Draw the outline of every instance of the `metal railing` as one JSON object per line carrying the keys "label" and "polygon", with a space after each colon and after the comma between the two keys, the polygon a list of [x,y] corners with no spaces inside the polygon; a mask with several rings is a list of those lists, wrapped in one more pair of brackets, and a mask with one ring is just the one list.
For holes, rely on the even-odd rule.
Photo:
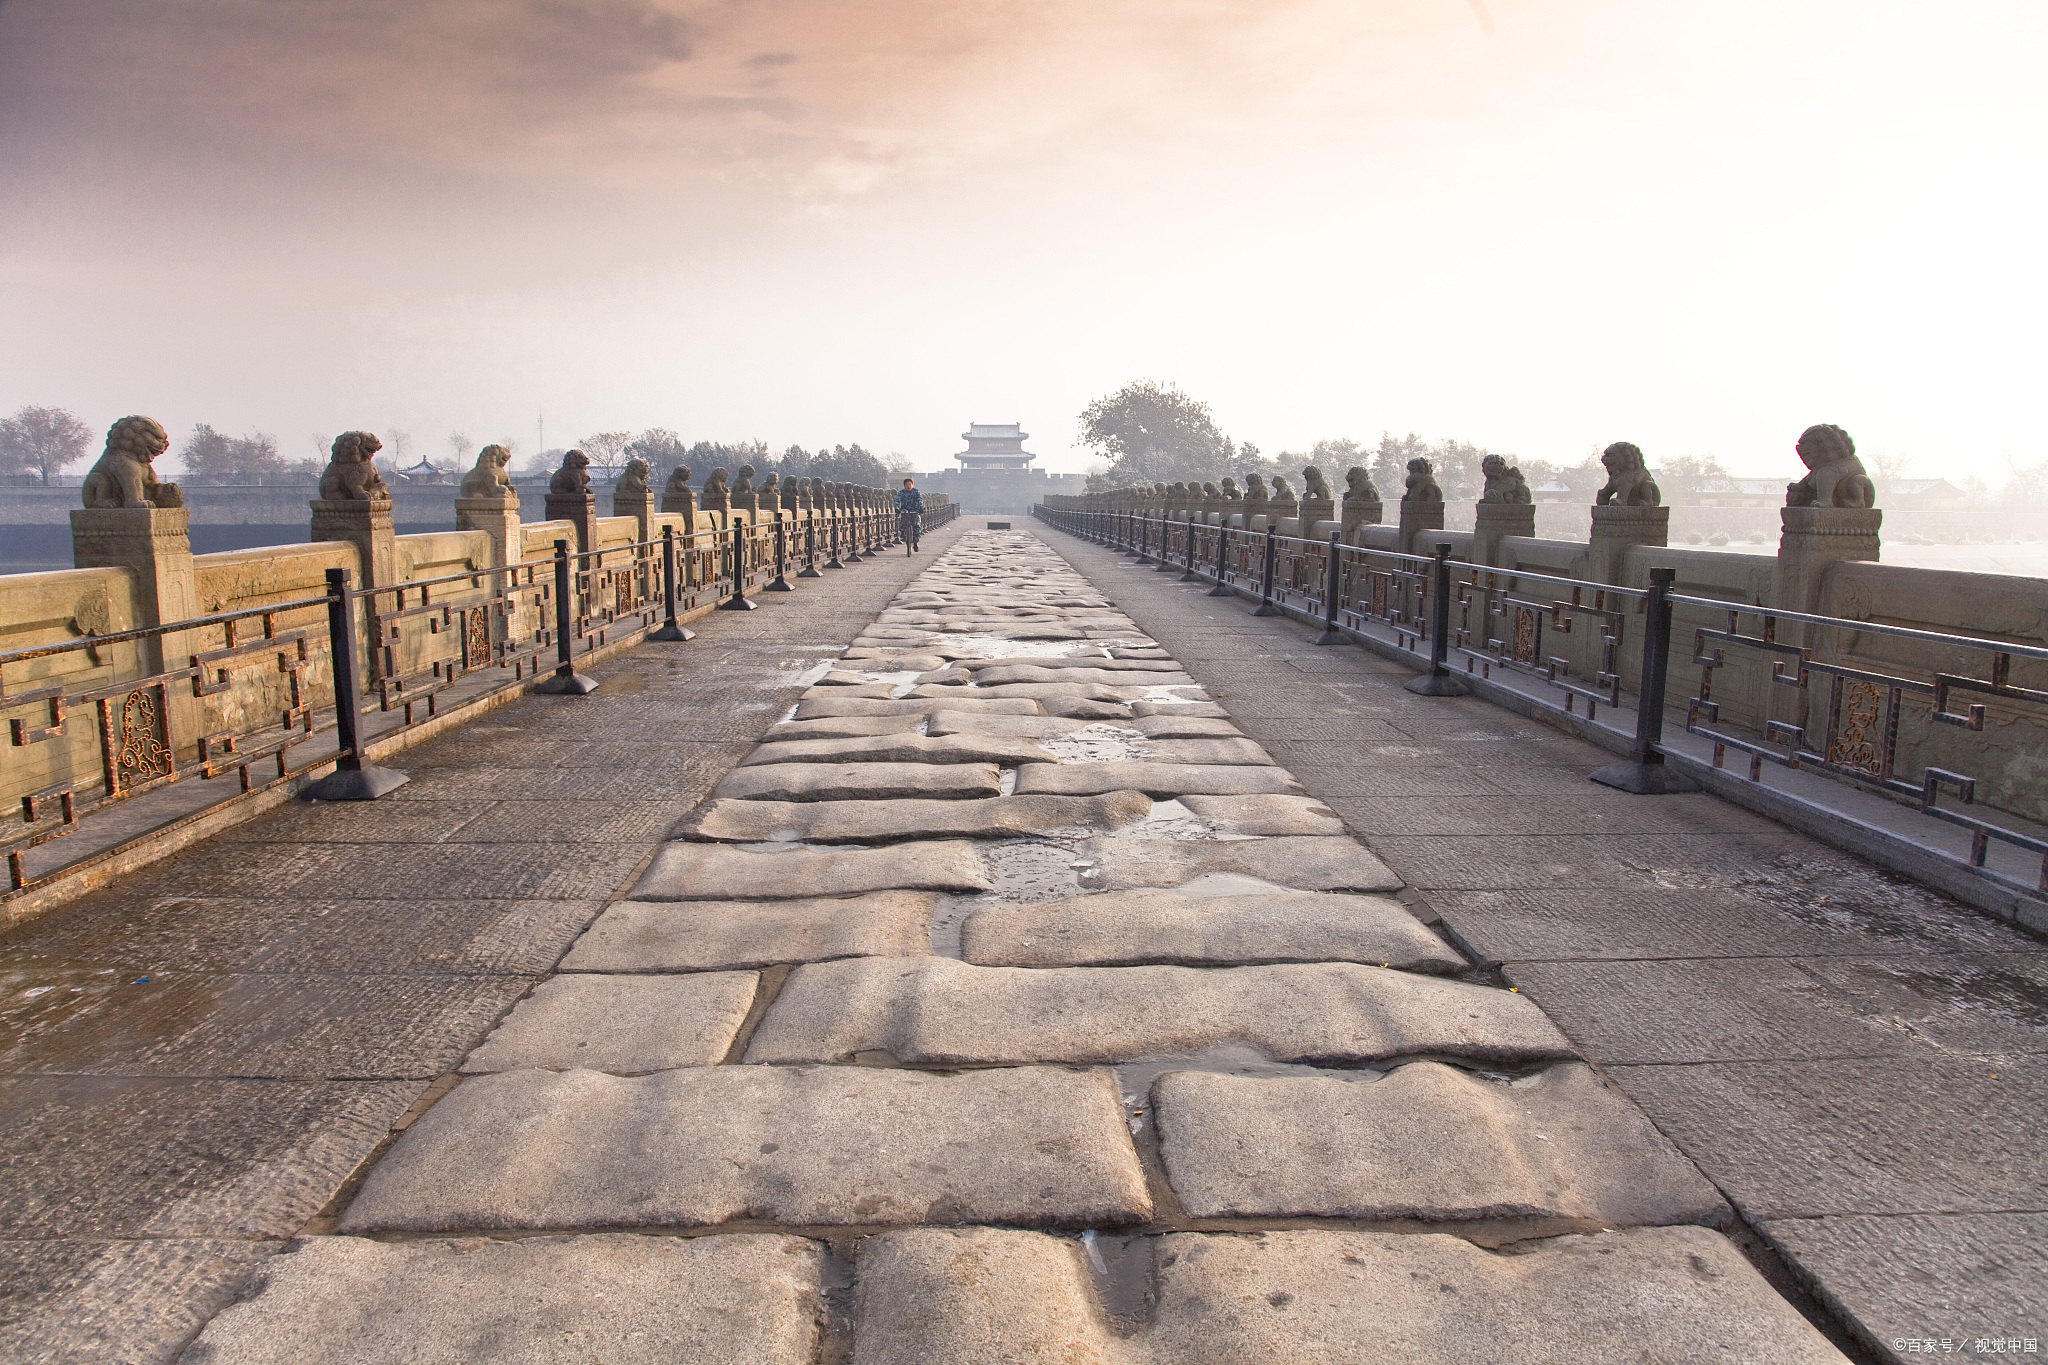
{"label": "metal railing", "polygon": [[[10,894],[56,873],[30,878],[24,855],[80,829],[89,818],[174,783],[235,779],[224,799],[275,787],[332,764],[338,771],[307,789],[322,799],[370,799],[405,780],[367,763],[366,746],[437,718],[454,689],[463,705],[539,680],[538,690],[581,695],[596,687],[575,665],[599,649],[652,627],[651,639],[688,640],[679,618],[711,605],[752,604],[749,591],[795,591],[794,579],[822,576],[819,556],[829,548],[872,554],[896,542],[897,518],[878,507],[830,517],[734,522],[729,528],[680,533],[665,525],[659,537],[578,552],[559,539],[549,555],[384,586],[356,587],[349,569],[327,570],[325,593],[132,630],[0,652],[0,712],[8,725],[0,782],[31,762],[56,779],[19,794],[18,826],[0,829]],[[133,646],[143,658],[182,659],[110,682],[98,665],[75,681],[61,679],[67,655],[92,660],[117,646]],[[925,511],[926,532],[955,519],[950,502]],[[332,714],[332,730],[316,724],[316,713]],[[93,718],[85,735],[76,728],[81,713]],[[370,716],[386,722],[366,737]],[[357,703],[335,709],[336,693]],[[862,558],[849,553],[826,569]]]}
{"label": "metal railing", "polygon": [[[1517,703],[1615,731],[1628,760],[1595,773],[1596,780],[1643,794],[1698,789],[1666,760],[1674,756],[1725,771],[1730,752],[1747,757],[1743,779],[1761,785],[1766,764],[1811,773],[1899,802],[1968,833],[1969,849],[1953,860],[2028,894],[2048,893],[2048,843],[2030,818],[1983,806],[1985,755],[1940,751],[1943,734],[1985,733],[1995,705],[2031,726],[2005,728],[2020,743],[2048,721],[2048,689],[2014,682],[2014,665],[2048,666],[2048,648],[1880,623],[1795,612],[1678,593],[1672,567],[1653,568],[1647,589],[1453,561],[1447,542],[1432,557],[1319,540],[1130,511],[1065,511],[1038,507],[1033,514],[1053,527],[1182,570],[1181,581],[1213,583],[1210,595],[1255,596],[1261,613],[1293,615],[1323,625],[1317,644],[1361,640],[1410,659],[1425,670],[1408,688],[1431,695],[1464,692],[1499,669],[1527,680]],[[1865,642],[1882,638],[1949,665],[1869,667],[1858,659]],[[1747,721],[1724,716],[1716,676],[1732,670],[1752,685]],[[1666,741],[1667,694],[1676,684],[1685,733],[1712,746],[1691,754]],[[2029,875],[2017,876],[1988,867],[1994,844],[2016,854]],[[1718,624],[1674,626],[1678,609]],[[1674,657],[1671,637],[1688,631],[1691,649]],[[2029,770],[2048,771],[2048,754],[2038,754]],[[2017,794],[2040,802],[2038,789]]]}

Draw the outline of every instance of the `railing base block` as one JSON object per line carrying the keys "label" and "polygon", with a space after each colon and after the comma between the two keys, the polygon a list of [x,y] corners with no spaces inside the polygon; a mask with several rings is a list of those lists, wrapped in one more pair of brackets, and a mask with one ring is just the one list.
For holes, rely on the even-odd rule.
{"label": "railing base block", "polygon": [[716,610],[723,611],[749,611],[758,609],[759,603],[738,594],[718,604]]}
{"label": "railing base block", "polygon": [[796,592],[795,586],[783,578],[779,578],[767,585],[764,591],[773,592]]}
{"label": "railing base block", "polygon": [[1340,630],[1334,627],[1327,627],[1316,636],[1311,642],[1314,646],[1333,646],[1344,645],[1352,643],[1351,639]]}
{"label": "railing base block", "polygon": [[1704,790],[1699,783],[1677,772],[1664,763],[1644,763],[1622,762],[1603,767],[1588,775],[1590,780],[1628,793],[1647,795],[1690,793]]}
{"label": "railing base block", "polygon": [[812,579],[819,578],[823,576],[822,572],[816,567],[807,567],[797,573],[796,577],[800,579]]}
{"label": "railing base block", "polygon": [[647,639],[654,642],[685,642],[695,638],[695,633],[677,624],[666,623],[650,633]]}
{"label": "railing base block", "polygon": [[1453,673],[1425,674],[1412,680],[1404,685],[1404,690],[1420,695],[1444,697],[1467,696],[1472,694],[1472,688]]}
{"label": "railing base block", "polygon": [[410,776],[394,770],[368,765],[355,769],[338,768],[335,772],[310,784],[299,793],[299,799],[307,801],[362,801],[373,800],[385,795],[408,782]]}
{"label": "railing base block", "polygon": [[597,690],[599,682],[587,675],[573,672],[565,674],[556,673],[534,688],[537,693],[551,695],[587,695]]}
{"label": "railing base block", "polygon": [[1204,595],[1211,597],[1229,597],[1235,595],[1234,590],[1226,584],[1219,582]]}
{"label": "railing base block", "polygon": [[1268,602],[1263,602],[1249,614],[1255,617],[1278,617],[1286,614],[1278,605]]}

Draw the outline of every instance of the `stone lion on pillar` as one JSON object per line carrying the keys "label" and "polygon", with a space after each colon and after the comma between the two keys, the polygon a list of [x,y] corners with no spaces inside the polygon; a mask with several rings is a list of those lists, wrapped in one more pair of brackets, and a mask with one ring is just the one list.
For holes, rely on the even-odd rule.
{"label": "stone lion on pillar", "polygon": [[589,467],[591,462],[587,454],[579,449],[571,449],[565,452],[561,465],[551,478],[549,491],[553,494],[574,496],[588,494],[590,489]]}
{"label": "stone lion on pillar", "polygon": [[1844,429],[1834,424],[1821,424],[1809,427],[1796,442],[1796,452],[1810,472],[1803,479],[1788,486],[1786,505],[1796,507],[1874,508],[1875,487],[1855,453],[1854,442]]}
{"label": "stone lion on pillar", "polygon": [[1428,459],[1417,457],[1408,461],[1405,489],[1401,500],[1405,503],[1441,503],[1445,499],[1442,490],[1435,479],[1432,465]]}
{"label": "stone lion on pillar", "polygon": [[1302,471],[1303,485],[1302,502],[1322,502],[1327,503],[1333,501],[1333,492],[1324,474],[1317,466],[1307,466]]}
{"label": "stone lion on pillar", "polygon": [[480,450],[474,467],[463,478],[459,491],[461,497],[475,499],[489,499],[507,502],[516,501],[517,495],[506,471],[512,454],[506,446],[491,443]]}
{"label": "stone lion on pillar", "polygon": [[648,462],[639,458],[633,458],[627,462],[626,466],[614,485],[614,498],[625,497],[630,499],[646,497],[649,493],[647,478],[651,471]]}
{"label": "stone lion on pillar", "polygon": [[168,436],[161,424],[145,416],[133,415],[120,419],[109,428],[104,452],[85,478],[81,492],[85,508],[157,507],[183,507],[183,493],[176,484],[158,482],[152,467],[153,460],[168,448]]}
{"label": "stone lion on pillar", "polygon": [[730,508],[730,497],[727,480],[730,474],[724,467],[716,467],[708,476],[702,492],[701,505],[707,511],[729,512]]}
{"label": "stone lion on pillar", "polygon": [[1655,507],[1661,505],[1661,491],[1647,470],[1643,453],[1634,443],[1618,442],[1608,446],[1602,453],[1601,460],[1608,473],[1607,481],[1596,495],[1596,506]]}
{"label": "stone lion on pillar", "polygon": [[1526,505],[1534,501],[1526,481],[1519,468],[1508,464],[1503,456],[1488,453],[1482,460],[1484,487],[1479,502],[1493,504]]}
{"label": "stone lion on pillar", "polygon": [[1343,501],[1347,504],[1360,503],[1380,503],[1382,499],[1379,491],[1372,481],[1368,470],[1362,466],[1353,466],[1346,473],[1346,490]]}
{"label": "stone lion on pillar", "polygon": [[381,441],[368,431],[348,431],[338,436],[332,444],[330,462],[322,474],[319,487],[320,498],[329,501],[390,501],[390,494],[373,462],[375,454],[381,449]]}

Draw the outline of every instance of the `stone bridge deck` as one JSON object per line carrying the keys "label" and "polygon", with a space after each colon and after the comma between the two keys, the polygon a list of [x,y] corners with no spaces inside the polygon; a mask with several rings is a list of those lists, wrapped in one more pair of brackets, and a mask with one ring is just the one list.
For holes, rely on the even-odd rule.
{"label": "stone bridge deck", "polygon": [[17,1359],[930,1361],[1823,1360],[1907,1352],[1892,1339],[2045,1336],[2042,943],[1706,797],[1630,798],[1584,781],[1607,755],[1477,701],[1411,697],[1398,670],[1064,537],[950,527],[917,558],[885,558],[608,665],[592,698],[530,698],[407,755],[414,782],[384,802],[269,815],[4,937],[0,1352]]}

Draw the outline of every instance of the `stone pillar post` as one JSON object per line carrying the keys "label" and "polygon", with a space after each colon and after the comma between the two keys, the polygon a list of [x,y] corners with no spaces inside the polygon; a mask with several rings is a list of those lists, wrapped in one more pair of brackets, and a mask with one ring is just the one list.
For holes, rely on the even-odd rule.
{"label": "stone pillar post", "polygon": [[[135,575],[138,625],[152,627],[201,615],[188,530],[188,511],[183,507],[89,507],[71,511],[75,568],[122,568]],[[160,637],[140,653],[151,672],[190,663],[189,657],[179,659],[175,637]]]}
{"label": "stone pillar post", "polygon": [[515,562],[522,556],[520,504],[515,500],[489,497],[456,497],[455,502],[457,531],[484,531],[492,542],[492,564],[499,567]]}
{"label": "stone pillar post", "polygon": [[612,497],[612,515],[616,517],[631,517],[635,519],[637,528],[635,539],[643,541],[649,540],[655,511],[654,497],[651,492],[643,486],[637,490],[615,488]]}
{"label": "stone pillar post", "polygon": [[1873,561],[1879,558],[1882,511],[1876,507],[1788,506],[1781,509],[1782,528],[1777,563],[1773,578],[1772,605],[1781,609],[1811,613],[1819,611],[1823,576],[1830,565],[1843,560]]}
{"label": "stone pillar post", "polygon": [[1328,499],[1303,497],[1299,503],[1299,516],[1302,536],[1313,536],[1316,522],[1334,520],[1338,517],[1335,501]]}
{"label": "stone pillar post", "polygon": [[1399,544],[1401,552],[1409,554],[1432,554],[1434,542],[1416,548],[1429,532],[1441,531],[1444,527],[1445,507],[1441,500],[1423,502],[1404,499],[1399,505]]}
{"label": "stone pillar post", "polygon": [[1601,583],[1620,584],[1628,549],[1640,546],[1663,548],[1668,545],[1670,508],[1662,506],[1626,506],[1610,504],[1593,506],[1587,577]]}
{"label": "stone pillar post", "polygon": [[1361,529],[1367,525],[1377,525],[1382,521],[1384,508],[1382,502],[1376,498],[1369,499],[1347,495],[1342,502],[1342,538],[1344,543],[1355,546],[1362,544]]}
{"label": "stone pillar post", "polygon": [[1527,503],[1489,503],[1483,501],[1475,505],[1475,529],[1472,558],[1475,564],[1499,565],[1501,540],[1510,536],[1533,536],[1535,532],[1535,507]]}
{"label": "stone pillar post", "polygon": [[387,499],[310,500],[311,516],[310,540],[317,542],[341,541],[353,544],[358,550],[360,568],[354,585],[359,588],[382,588],[392,586],[397,580],[395,541],[391,501]]}
{"label": "stone pillar post", "polygon": [[573,523],[575,529],[576,547],[579,552],[587,552],[597,547],[595,494],[586,493],[558,493],[550,491],[545,500],[546,519],[550,521],[568,521]]}

